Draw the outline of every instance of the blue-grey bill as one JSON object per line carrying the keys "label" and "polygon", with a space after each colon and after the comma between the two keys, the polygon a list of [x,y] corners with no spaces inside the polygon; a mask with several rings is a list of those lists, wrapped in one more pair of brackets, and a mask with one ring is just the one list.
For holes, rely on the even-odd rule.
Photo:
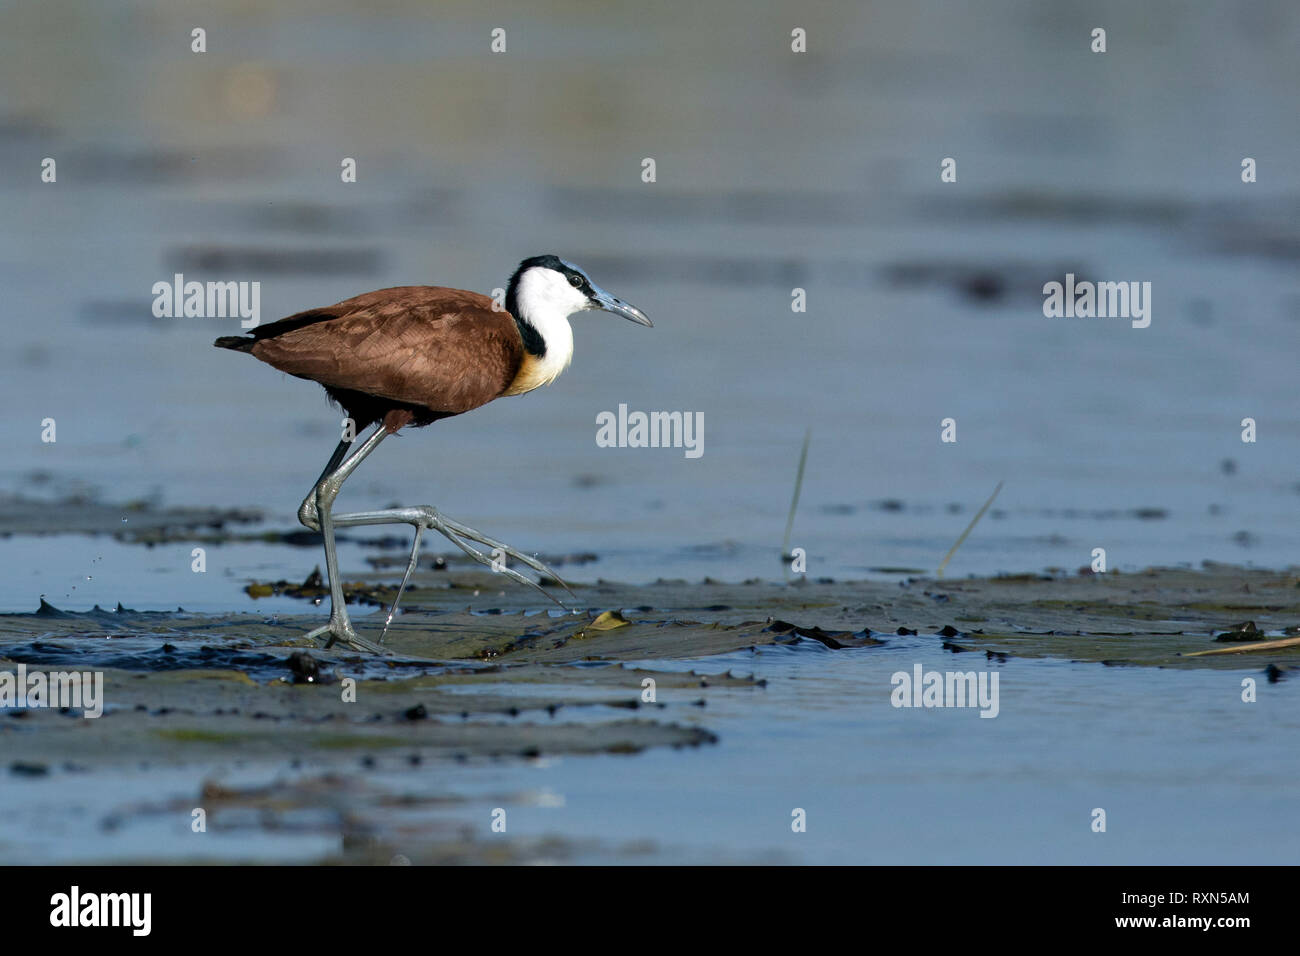
{"label": "blue-grey bill", "polygon": [[652,323],[646,315],[635,307],[606,293],[602,290],[596,290],[594,297],[596,308],[624,318],[647,327],[653,327]]}

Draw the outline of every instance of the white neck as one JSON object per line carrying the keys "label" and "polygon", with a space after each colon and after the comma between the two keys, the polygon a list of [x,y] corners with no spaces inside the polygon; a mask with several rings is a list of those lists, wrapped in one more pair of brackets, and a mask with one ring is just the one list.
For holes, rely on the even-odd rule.
{"label": "white neck", "polygon": [[521,307],[521,318],[536,330],[545,344],[545,353],[542,357],[529,356],[539,371],[544,373],[544,380],[537,384],[548,384],[561,374],[571,363],[574,350],[573,332],[566,313],[551,309],[538,309],[526,313]]}
{"label": "white neck", "polygon": [[515,395],[552,382],[567,368],[573,358],[574,344],[572,329],[567,316],[586,307],[586,297],[570,286],[565,278],[552,270],[538,268],[530,270],[521,276],[516,295],[517,318],[535,328],[546,348],[542,357],[525,352],[524,361],[515,380],[506,394]]}

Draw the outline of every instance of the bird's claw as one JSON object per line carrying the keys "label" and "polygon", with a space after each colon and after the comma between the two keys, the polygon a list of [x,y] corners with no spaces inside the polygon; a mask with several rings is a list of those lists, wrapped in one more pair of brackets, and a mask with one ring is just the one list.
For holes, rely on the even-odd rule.
{"label": "bird's claw", "polygon": [[[378,643],[360,637],[350,623],[341,597],[332,597],[333,608],[329,623],[310,632],[308,639],[326,638],[326,649],[338,640],[355,649],[380,654],[389,653],[381,646],[416,566],[424,530],[433,530],[444,536],[472,559],[511,579],[534,589],[566,611],[573,610],[539,584],[506,565],[504,558],[512,558],[557,582],[576,602],[577,596],[552,568],[535,558],[477,531],[469,526],[444,516],[431,506],[391,509],[384,512],[365,512],[336,516],[333,522],[337,527],[381,523],[409,523],[415,528],[415,535],[406,569],[387,617]],[[493,550],[491,555],[470,541]],[[305,503],[302,517],[311,517]]]}
{"label": "bird's claw", "polygon": [[378,644],[360,636],[346,619],[338,620],[331,618],[329,623],[310,632],[305,637],[309,640],[316,640],[322,637],[328,637],[322,648],[327,649],[332,647],[336,641],[340,641],[356,650],[379,654],[386,654],[390,652]]}
{"label": "bird's claw", "polygon": [[462,523],[446,517],[433,508],[427,506],[420,509],[426,527],[440,533],[474,560],[515,581],[533,588],[568,612],[572,610],[546,590],[539,584],[505,565],[501,559],[487,554],[467,543],[462,538],[482,544],[505,556],[511,557],[555,581],[576,601],[577,596],[561,578],[558,573],[543,562],[499,541],[493,539]]}

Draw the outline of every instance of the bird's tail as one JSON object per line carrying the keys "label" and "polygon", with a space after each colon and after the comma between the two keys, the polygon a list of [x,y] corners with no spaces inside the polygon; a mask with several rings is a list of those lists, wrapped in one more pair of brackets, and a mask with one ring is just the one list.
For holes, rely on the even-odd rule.
{"label": "bird's tail", "polygon": [[217,338],[214,342],[214,346],[248,353],[258,340],[251,336],[224,336]]}

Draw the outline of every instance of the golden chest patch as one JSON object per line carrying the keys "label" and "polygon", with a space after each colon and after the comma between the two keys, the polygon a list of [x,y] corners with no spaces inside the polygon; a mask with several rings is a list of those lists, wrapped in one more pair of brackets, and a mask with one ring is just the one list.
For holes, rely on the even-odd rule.
{"label": "golden chest patch", "polygon": [[540,358],[526,351],[517,374],[506,391],[501,394],[505,396],[520,395],[552,382],[564,371],[572,357],[571,352],[562,359],[552,356],[548,349],[548,355]]}

